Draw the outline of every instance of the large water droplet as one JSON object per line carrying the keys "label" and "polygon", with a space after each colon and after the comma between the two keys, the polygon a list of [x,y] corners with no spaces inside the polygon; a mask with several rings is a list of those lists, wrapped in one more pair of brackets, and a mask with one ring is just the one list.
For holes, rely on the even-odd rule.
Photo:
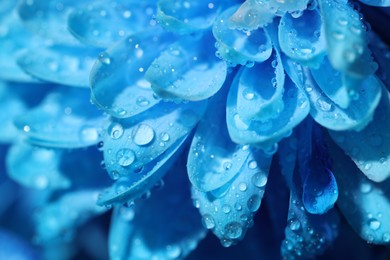
{"label": "large water droplet", "polygon": [[259,208],[261,203],[261,199],[259,195],[253,195],[248,199],[247,204],[248,209],[252,212],[256,212]]}
{"label": "large water droplet", "polygon": [[267,177],[263,174],[259,172],[253,175],[251,181],[252,179],[252,182],[255,186],[261,188],[259,187],[264,187],[266,185],[267,181]]}
{"label": "large water droplet", "polygon": [[134,162],[135,158],[135,155],[133,151],[125,148],[126,149],[121,149],[117,152],[116,157],[117,161],[119,165],[125,167],[130,165]]}
{"label": "large water droplet", "polygon": [[376,220],[378,219],[372,218],[374,219],[370,219],[369,222],[369,227],[373,230],[377,230],[379,229],[381,225],[380,221]]}
{"label": "large water droplet", "polygon": [[300,221],[294,218],[292,219],[290,219],[289,222],[290,223],[289,226],[292,231],[296,231],[300,229],[301,225]]}
{"label": "large water droplet", "polygon": [[113,123],[109,126],[108,131],[109,133],[111,138],[116,140],[117,139],[118,139],[123,135],[124,131],[124,130],[121,124],[117,123]]}
{"label": "large water droplet", "polygon": [[233,239],[237,239],[241,237],[242,233],[242,227],[240,223],[236,222],[231,222],[225,226],[225,233],[227,237]]}
{"label": "large water droplet", "polygon": [[141,146],[144,145],[151,143],[154,138],[155,134],[153,128],[148,125],[144,124],[140,124],[134,128],[132,132],[132,136],[134,143]]}

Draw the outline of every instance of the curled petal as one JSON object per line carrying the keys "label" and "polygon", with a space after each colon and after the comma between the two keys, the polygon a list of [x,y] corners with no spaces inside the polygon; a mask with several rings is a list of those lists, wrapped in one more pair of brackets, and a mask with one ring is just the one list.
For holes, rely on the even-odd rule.
{"label": "curled petal", "polygon": [[[151,84],[152,89],[161,97],[165,99],[180,99],[192,101],[197,101],[209,98],[217,92],[222,86],[225,80],[227,71],[226,63],[220,60],[216,56],[208,54],[214,50],[214,47],[209,43],[214,41],[211,35],[207,34],[200,38],[188,37],[169,46],[161,54],[151,65],[146,72],[145,77]],[[191,45],[191,49],[187,47]]]}
{"label": "curled petal", "polygon": [[220,239],[223,246],[228,247],[236,243],[244,237],[247,229],[253,225],[253,217],[256,211],[259,209],[266,185],[269,167],[271,162],[271,156],[265,154],[259,151],[252,151],[245,161],[242,167],[232,180],[218,189],[210,192],[204,192],[193,188],[192,192],[195,206],[199,208],[202,218],[203,225],[207,228],[212,230],[215,235]]}
{"label": "curled petal", "polygon": [[100,128],[103,120],[101,113],[89,103],[89,93],[86,89],[72,88],[59,88],[58,90],[48,95],[41,105],[32,110],[27,113],[16,118],[15,123],[18,129],[24,132],[28,142],[37,145],[42,145],[47,147],[66,148],[84,147],[95,144],[99,141]]}
{"label": "curled petal", "polygon": [[372,60],[371,53],[367,45],[368,43],[367,30],[358,12],[349,4],[347,0],[336,1],[334,0],[318,0],[324,23],[324,27],[328,52],[330,62],[335,69],[353,76],[362,77],[372,74],[376,70],[377,66]]}
{"label": "curled petal", "polygon": [[306,10],[300,17],[296,18],[289,14],[283,16],[280,21],[278,33],[279,35],[279,43],[282,51],[293,60],[298,61],[307,66],[316,67],[320,64],[325,54],[326,50],[324,33],[320,14],[318,10],[314,9],[315,10]]}
{"label": "curled petal", "polygon": [[68,29],[77,39],[86,44],[105,48],[121,39],[130,35],[144,30],[157,22],[152,19],[155,12],[153,2],[149,0],[145,1],[139,1],[135,0],[127,1],[121,1],[112,1],[108,4],[104,1],[93,2],[86,7],[78,8],[71,12],[68,19]]}
{"label": "curled petal", "polygon": [[390,95],[389,93],[384,87],[381,101],[376,110],[373,121],[360,131],[329,131],[332,138],[356,164],[360,171],[366,175],[366,177],[373,181],[378,182],[384,181],[390,177]]}
{"label": "curled petal", "polygon": [[333,170],[340,188],[343,192],[340,193],[337,205],[352,227],[362,238],[370,243],[379,244],[390,244],[390,214],[390,204],[389,200],[390,192],[390,185],[389,179],[380,183],[376,183],[368,179],[356,166],[334,143],[332,146],[332,157],[334,161]]}
{"label": "curled petal", "polygon": [[229,65],[234,66],[238,64],[250,66],[255,62],[263,62],[271,56],[272,52],[272,43],[266,31],[261,28],[250,32],[246,32],[236,29],[232,29],[231,21],[229,18],[237,8],[235,7],[231,7],[222,13],[216,20],[213,25],[213,35],[217,41],[216,46],[218,50],[216,55],[226,61]]}
{"label": "curled petal", "polygon": [[104,52],[100,53],[98,60],[93,67],[90,75],[91,83],[91,98],[96,105],[112,116],[119,118],[127,118],[138,114],[150,108],[159,102],[151,88],[150,83],[145,80],[144,75],[146,70],[152,62],[166,46],[175,39],[171,34],[164,33],[157,29],[151,31],[147,31],[136,35],[130,36],[117,43]]}

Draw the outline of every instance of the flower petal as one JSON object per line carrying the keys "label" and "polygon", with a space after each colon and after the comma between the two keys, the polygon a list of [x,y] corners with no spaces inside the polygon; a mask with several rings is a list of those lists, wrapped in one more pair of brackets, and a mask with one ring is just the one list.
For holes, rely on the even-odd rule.
{"label": "flower petal", "polygon": [[18,129],[23,131],[29,142],[36,145],[40,145],[48,147],[67,148],[83,147],[95,144],[99,141],[99,133],[103,118],[100,112],[89,103],[89,91],[85,89],[73,88],[65,88],[63,87],[47,96],[41,105],[25,114],[16,118],[15,123]]}
{"label": "flower petal", "polygon": [[257,30],[255,29],[261,28],[272,22],[275,14],[269,7],[268,3],[262,1],[250,0],[245,1],[231,17],[230,20],[231,24],[230,28],[247,31]]}
{"label": "flower petal", "polygon": [[199,208],[202,218],[203,225],[207,228],[212,230],[215,235],[220,239],[223,246],[228,247],[236,243],[244,237],[247,229],[253,225],[253,217],[256,211],[259,209],[266,185],[269,167],[271,162],[271,156],[259,151],[252,150],[251,154],[246,158],[242,167],[233,179],[222,187],[215,191],[209,192],[203,192],[193,187],[192,192],[195,206]]}
{"label": "flower petal", "polygon": [[119,42],[100,55],[91,72],[91,98],[96,105],[112,116],[119,118],[127,118],[145,111],[159,102],[158,98],[156,99],[153,91],[150,87],[150,83],[144,79],[144,74],[146,70],[163,49],[176,38],[170,34],[164,33],[157,29],[141,33],[137,35],[131,36]]}
{"label": "flower petal", "polygon": [[213,55],[208,54],[214,50],[214,46],[211,44],[214,40],[210,34],[197,39],[189,36],[171,45],[154,61],[145,73],[146,80],[150,82],[153,90],[161,97],[165,99],[181,99],[195,101],[206,99],[215,94],[221,87],[226,77],[227,66],[225,62],[220,60]]}
{"label": "flower petal", "polygon": [[69,15],[68,22],[68,29],[77,39],[86,44],[104,48],[108,47],[119,40],[130,35],[147,29],[151,24],[156,23],[152,18],[155,13],[153,1],[139,1],[135,0],[127,1],[121,1],[110,1],[110,3],[103,1],[93,2],[86,7],[76,9]]}
{"label": "flower petal", "polygon": [[349,155],[359,169],[371,180],[376,182],[380,182],[384,181],[390,177],[390,95],[389,93],[384,87],[381,101],[376,110],[373,121],[361,131],[345,131],[341,132],[337,131],[329,131],[332,138],[344,151],[348,155]]}
{"label": "flower petal", "polygon": [[349,4],[347,0],[336,1],[334,0],[319,0],[318,2],[323,20],[329,59],[332,65],[335,69],[353,76],[362,77],[372,74],[376,69],[376,64],[372,61],[371,53],[367,46],[368,40],[366,28],[362,21],[358,12]]}
{"label": "flower petal", "polygon": [[73,235],[75,228],[81,225],[93,217],[102,214],[107,211],[108,208],[96,206],[96,200],[99,192],[86,190],[82,191],[72,192],[65,195],[56,201],[53,202],[42,208],[37,214],[35,218],[36,224],[36,230],[39,242],[44,244],[54,242],[52,241],[66,239]]}
{"label": "flower petal", "polygon": [[390,0],[360,0],[360,2],[363,2],[365,4],[375,6],[389,7],[390,5]]}
{"label": "flower petal", "polygon": [[23,52],[18,58],[17,63],[25,72],[39,79],[65,85],[83,87],[89,87],[89,73],[94,63],[98,53],[97,49],[81,47],[80,48],[58,45],[45,48],[36,48]]}
{"label": "flower petal", "polygon": [[373,34],[371,34],[370,48],[372,51],[376,61],[379,64],[377,74],[379,78],[380,78],[390,92],[390,47],[381,39],[377,35]]}
{"label": "flower petal", "polygon": [[260,28],[250,32],[246,32],[236,29],[231,29],[232,26],[230,18],[237,8],[236,6],[228,9],[221,14],[216,20],[213,25],[213,34],[217,42],[216,46],[218,50],[217,52],[217,56],[226,61],[231,66],[236,66],[237,64],[251,66],[255,62],[263,62],[271,56],[272,52],[272,46],[270,38],[264,29]]}
{"label": "flower petal", "polygon": [[280,21],[278,33],[279,35],[279,43],[282,51],[293,60],[298,61],[307,66],[316,67],[321,63],[326,51],[326,46],[323,28],[320,14],[318,10],[314,8],[314,10],[305,10],[302,15],[297,18],[292,16],[292,14],[287,14],[282,17]]}
{"label": "flower petal", "polygon": [[292,83],[290,79],[286,78],[284,87],[283,98],[284,109],[282,110],[272,111],[272,114],[265,115],[272,118],[265,122],[253,120],[248,122],[242,119],[241,118],[238,112],[237,102],[238,97],[238,88],[240,75],[238,75],[233,83],[229,93],[227,105],[227,124],[230,136],[234,142],[245,144],[252,143],[264,148],[267,149],[274,146],[280,140],[290,134],[292,129],[302,121],[307,115],[309,111],[309,107],[306,95]]}
{"label": "flower petal", "polygon": [[189,190],[189,184],[185,172],[185,160],[181,160],[184,162],[176,164],[170,171],[164,179],[164,186],[158,190],[153,191],[151,197],[146,200],[137,200],[132,208],[128,208],[119,206],[115,207],[114,214],[110,230],[109,246],[111,259],[181,259],[186,257],[196,246],[199,241],[205,236],[206,232],[199,220],[199,214],[192,205]]}
{"label": "flower petal", "polygon": [[376,183],[369,180],[343,152],[333,144],[332,147],[332,157],[334,161],[333,170],[341,191],[338,201],[338,206],[341,211],[351,226],[362,238],[370,243],[379,244],[390,244],[390,214],[390,204],[389,200],[390,192],[390,185],[389,180],[381,183]]}
{"label": "flower petal", "polygon": [[59,172],[59,166],[62,154],[62,151],[31,146],[25,143],[21,143],[13,146],[7,154],[7,168],[9,177],[22,185],[33,188],[42,189],[62,189],[69,188],[70,184],[70,180]]}
{"label": "flower petal", "polygon": [[209,1],[201,0],[182,0],[178,1],[166,0],[158,0],[157,20],[166,30],[180,34],[190,34],[211,27],[219,12],[222,4],[220,0],[216,0],[211,3]]}
{"label": "flower petal", "polygon": [[132,175],[150,162],[156,159],[172,146],[176,146],[180,140],[189,134],[204,114],[206,102],[192,102],[184,104],[178,104],[162,102],[157,105],[146,112],[130,118],[120,120],[112,119],[104,137],[104,156],[107,169],[110,175],[115,179],[121,176],[127,176]]}

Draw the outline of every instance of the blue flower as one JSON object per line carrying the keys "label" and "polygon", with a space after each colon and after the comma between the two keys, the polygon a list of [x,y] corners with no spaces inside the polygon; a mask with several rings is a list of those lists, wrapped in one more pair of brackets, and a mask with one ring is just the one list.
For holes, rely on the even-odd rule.
{"label": "blue flower", "polygon": [[[361,0],[362,4],[345,0],[319,0],[173,1],[169,0],[87,1],[59,1],[23,0],[18,3],[0,3],[0,100],[2,125],[0,129],[1,152],[4,156],[0,189],[5,195],[0,207],[0,221],[7,231],[0,231],[0,239],[11,241],[9,246],[0,247],[0,255],[22,248],[20,257],[121,259],[244,258],[286,259],[328,257],[349,256],[366,258],[390,254],[382,245],[390,245],[390,99],[390,49],[386,32],[381,32],[383,25],[389,21],[389,1]],[[223,247],[216,245],[208,229],[218,238]]]}

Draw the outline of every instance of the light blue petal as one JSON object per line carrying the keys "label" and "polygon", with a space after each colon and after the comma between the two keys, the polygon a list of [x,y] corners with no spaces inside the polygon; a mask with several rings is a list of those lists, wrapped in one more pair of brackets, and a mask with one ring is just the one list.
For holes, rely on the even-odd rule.
{"label": "light blue petal", "polygon": [[20,143],[13,146],[7,154],[7,159],[6,159],[8,175],[15,181],[22,185],[33,188],[40,189],[62,189],[69,188],[70,184],[70,180],[68,179],[59,172],[59,166],[62,154],[62,151],[58,150],[36,147],[24,143]]}
{"label": "light blue petal", "polygon": [[279,113],[284,110],[283,96],[285,89],[285,77],[282,63],[279,55],[276,54],[266,61],[262,63],[257,63],[251,68],[243,68],[238,79],[237,102],[237,112],[241,119],[246,122],[249,122],[253,120],[257,121],[266,122],[274,118],[278,117]]}
{"label": "light blue petal", "polygon": [[325,37],[320,14],[318,10],[314,9],[315,10],[305,10],[301,16],[297,18],[289,14],[283,16],[280,21],[278,33],[279,35],[279,42],[281,50],[292,59],[299,62],[304,65],[311,67],[317,67],[321,63],[326,51]]}
{"label": "light blue petal", "polygon": [[67,31],[67,20],[69,12],[75,8],[83,5],[84,1],[65,0],[67,1],[56,1],[36,0],[32,1],[28,0],[22,0],[18,8],[18,12],[21,19],[29,30],[45,38],[52,40],[57,43],[62,44],[79,45],[78,41]]}
{"label": "light blue petal", "polygon": [[[190,181],[195,188],[203,192],[208,192],[222,187],[232,180],[239,172],[251,152],[248,145],[244,146],[233,143],[230,138],[226,127],[225,114],[225,105],[226,93],[220,93],[212,99],[204,117],[200,122],[195,133],[188,156],[187,169]],[[225,92],[225,90],[220,90]]]}
{"label": "light blue petal", "polygon": [[159,0],[157,6],[158,6],[157,13],[157,19],[161,26],[162,26],[169,31],[180,34],[188,34],[207,29],[212,25],[220,10],[223,1],[219,0],[211,1],[213,2],[202,0],[181,0],[177,1],[167,0]]}
{"label": "light blue petal", "polygon": [[214,47],[212,43],[214,39],[211,34],[205,34],[205,36],[198,38],[189,36],[167,47],[165,51],[154,61],[145,73],[146,80],[150,82],[152,88],[158,96],[167,99],[180,99],[194,101],[206,99],[215,94],[222,86],[225,80],[227,71],[227,67],[225,62],[220,60],[214,55],[209,55],[214,52]]}
{"label": "light blue petal", "polygon": [[267,24],[271,23],[275,15],[274,11],[270,9],[268,4],[263,1],[246,0],[231,17],[230,20],[231,24],[230,25],[231,29],[236,29],[240,30],[249,31],[255,30],[259,28],[265,27]]}
{"label": "light blue petal", "polygon": [[57,200],[47,205],[38,211],[35,217],[37,238],[38,242],[45,244],[51,243],[57,240],[57,241],[66,240],[72,237],[76,228],[95,216],[102,214],[107,211],[107,208],[97,206],[96,202],[98,195],[98,191],[88,190],[72,192],[61,197]]}
{"label": "light blue petal", "polygon": [[[139,198],[143,195],[149,193],[151,188],[164,176],[176,160],[180,154],[180,149],[185,142],[187,136],[179,140],[174,144],[169,147],[166,151],[154,160],[145,165],[141,168],[134,172],[129,173],[129,175],[118,179],[115,184],[101,193],[98,200],[98,205],[104,205],[109,206],[114,205],[129,204],[135,199]],[[115,178],[119,177],[113,176]]]}
{"label": "light blue petal", "polygon": [[306,95],[292,83],[290,79],[286,77],[284,88],[283,98],[284,110],[274,111],[272,112],[277,114],[267,115],[273,117],[273,118],[265,122],[252,120],[248,122],[241,119],[237,106],[238,93],[238,83],[241,75],[238,75],[233,83],[229,93],[227,105],[227,124],[230,136],[234,142],[245,144],[251,143],[266,149],[274,146],[276,142],[289,135],[294,127],[300,123],[309,113],[309,105]]}
{"label": "light blue petal", "polygon": [[172,146],[177,146],[181,139],[188,136],[203,115],[206,107],[206,102],[191,102],[184,104],[179,104],[162,102],[146,112],[130,118],[121,120],[112,119],[108,126],[107,131],[104,137],[104,156],[106,167],[110,175],[115,179],[121,176],[132,176],[144,166],[156,159]]}
{"label": "light blue petal", "polygon": [[359,169],[371,180],[376,182],[380,182],[384,181],[390,177],[390,100],[389,93],[384,87],[381,101],[375,112],[373,121],[361,131],[329,131],[332,138],[354,162]]}
{"label": "light blue petal", "polygon": [[365,4],[375,6],[389,7],[390,5],[390,0],[360,0],[360,2],[363,2]]}
{"label": "light blue petal", "polygon": [[[343,84],[352,84],[345,88],[354,90],[348,94],[352,96],[348,107],[344,109],[333,102],[316,83],[310,73],[307,69],[303,69],[304,79],[304,84],[302,87],[305,91],[310,101],[311,107],[310,113],[317,123],[331,130],[361,130],[372,120],[375,109],[379,103],[381,95],[382,82],[374,75],[371,75],[364,79],[360,80],[346,76]],[[324,84],[324,88],[329,93],[338,93],[330,91],[337,91],[336,86],[334,89],[330,88],[333,84],[329,81],[325,84],[326,80],[323,76],[322,81],[318,81]],[[334,82],[339,82],[340,84],[334,84],[341,86],[341,78],[337,77],[333,73],[333,77],[329,75]]]}
{"label": "light blue petal", "polygon": [[390,184],[389,179],[381,183],[376,183],[369,180],[343,152],[333,144],[332,147],[332,157],[334,161],[333,170],[341,191],[338,201],[338,207],[354,230],[365,240],[370,243],[379,244],[390,244],[390,203],[389,199],[390,193]]}
{"label": "light blue petal", "polygon": [[150,86],[150,83],[145,80],[144,75],[145,72],[152,62],[168,44],[175,40],[175,37],[170,34],[164,33],[157,29],[152,31],[148,31],[132,36],[128,37],[111,47],[106,51],[101,53],[91,72],[90,78],[91,82],[92,99],[95,104],[109,114],[118,118],[127,118],[145,111],[159,102]]}
{"label": "light blue petal", "polygon": [[253,217],[257,210],[259,209],[267,181],[268,172],[272,157],[271,156],[259,151],[252,150],[249,156],[244,160],[244,164],[232,180],[217,190],[210,192],[202,192],[193,187],[192,192],[195,206],[198,207],[202,217],[202,223],[207,229],[211,229],[216,236],[220,239],[223,246],[228,247],[243,239],[246,232],[253,224]]}
{"label": "light blue petal", "polygon": [[110,259],[183,259],[195,248],[197,244],[206,234],[206,230],[202,227],[199,214],[196,209],[192,206],[188,181],[185,172],[185,157],[182,162],[173,167],[164,179],[164,187],[152,191],[151,197],[146,200],[137,200],[132,208],[128,208],[119,206],[115,207],[114,214],[111,224],[109,241]]}
{"label": "light blue petal", "polygon": [[45,48],[34,48],[24,52],[18,58],[17,63],[25,72],[33,76],[42,80],[65,85],[80,87],[89,87],[89,73],[99,52],[97,49],[93,49],[82,47],[71,47],[58,45]]}
{"label": "light blue petal", "polygon": [[89,91],[86,89],[62,87],[48,95],[41,105],[23,115],[20,116],[15,119],[15,124],[19,130],[23,131],[26,137],[28,142],[37,145],[41,145],[49,147],[66,148],[84,147],[95,144],[100,140],[100,133],[103,117],[100,112],[89,102]]}
{"label": "light blue petal", "polygon": [[15,81],[20,82],[38,82],[38,80],[34,79],[29,75],[19,68],[16,61],[18,57],[23,51],[26,47],[33,48],[37,48],[43,44],[41,40],[37,37],[32,35],[29,31],[25,29],[18,16],[16,12],[12,12],[4,17],[0,17],[0,21],[2,28],[0,34],[0,77],[5,80]]}
{"label": "light blue petal", "polygon": [[153,16],[155,14],[154,1],[149,0],[145,1],[129,0],[131,1],[111,1],[108,5],[106,1],[101,1],[93,2],[86,7],[76,9],[69,15],[68,22],[68,29],[77,39],[86,44],[105,48],[123,38],[146,29],[151,25],[156,23]]}
{"label": "light blue petal", "polygon": [[362,77],[372,74],[376,70],[377,66],[372,60],[371,53],[367,46],[368,40],[367,33],[367,29],[359,15],[358,11],[354,10],[347,0],[318,0],[323,20],[329,59],[332,65],[335,69],[353,76]]}
{"label": "light blue petal", "polygon": [[217,52],[217,56],[226,61],[231,66],[236,66],[237,64],[251,66],[255,62],[260,62],[264,61],[270,57],[272,53],[272,46],[271,41],[266,31],[261,28],[250,32],[246,32],[235,29],[231,29],[232,26],[230,18],[237,9],[237,5],[228,9],[221,14],[213,24],[213,34],[217,42],[216,46],[218,50]]}

